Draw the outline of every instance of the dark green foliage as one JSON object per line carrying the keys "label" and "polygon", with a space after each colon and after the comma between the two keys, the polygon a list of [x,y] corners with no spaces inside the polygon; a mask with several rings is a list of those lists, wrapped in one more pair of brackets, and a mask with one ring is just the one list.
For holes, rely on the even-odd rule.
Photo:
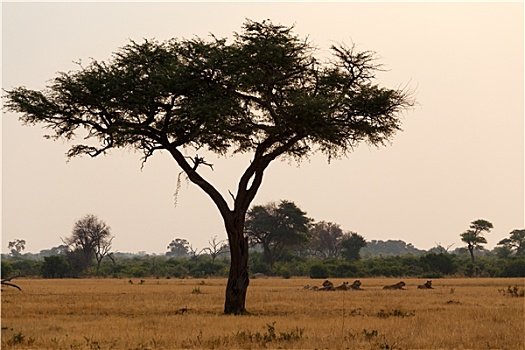
{"label": "dark green foliage", "polygon": [[228,264],[223,261],[217,261],[219,260],[214,261],[210,259],[198,259],[191,267],[189,271],[189,275],[193,277],[208,277],[217,276],[215,277],[227,276],[228,272]]}
{"label": "dark green foliage", "polygon": [[525,256],[525,229],[520,230],[516,229],[510,233],[510,237],[502,240],[497,245],[501,245],[511,251],[514,251],[516,255],[521,256]]}
{"label": "dark green foliage", "polygon": [[354,278],[359,277],[360,274],[357,267],[354,263],[350,263],[346,261],[341,261],[336,267],[334,270],[334,276],[332,277],[343,278]]}
{"label": "dark green foliage", "polygon": [[270,275],[271,273],[271,269],[269,265],[265,262],[264,257],[262,252],[256,251],[252,251],[250,254],[249,261],[250,271],[252,274],[257,273],[262,273],[266,275]]}
{"label": "dark green foliage", "polygon": [[364,257],[392,256],[411,254],[416,255],[425,253],[425,251],[415,248],[411,243],[407,243],[401,240],[389,240],[385,241],[377,240],[372,240],[367,242],[367,245],[361,249],[360,254]]}
{"label": "dark green foliage", "polygon": [[466,231],[460,235],[463,242],[467,243],[467,248],[471,256],[472,262],[475,262],[474,250],[484,250],[483,244],[487,243],[486,239],[482,234],[487,233],[493,228],[493,224],[486,220],[481,219],[473,221],[470,225],[470,229]]}
{"label": "dark green foliage", "polygon": [[425,275],[424,277],[433,278],[441,277],[441,276],[453,274],[456,270],[456,266],[453,258],[450,254],[442,253],[437,254],[433,253],[429,253],[420,257],[421,267],[423,268]]}
{"label": "dark green foliage", "polygon": [[33,276],[39,276],[41,272],[42,261],[18,258],[10,261],[11,267],[12,265],[14,275]]}
{"label": "dark green foliage", "polygon": [[295,257],[286,261],[278,261],[275,265],[275,270],[277,274],[283,277],[300,276],[308,276],[309,274],[310,263],[308,259],[304,257]]}
{"label": "dark green foliage", "polygon": [[310,278],[319,279],[328,278],[329,276],[328,270],[324,265],[320,263],[317,263],[310,266],[309,276]]}
{"label": "dark green foliage", "polygon": [[423,271],[419,265],[419,258],[415,256],[398,256],[384,257],[369,259],[363,259],[356,263],[359,272],[364,276],[379,276],[392,277],[413,276],[417,276],[421,275]]}
{"label": "dark green foliage", "polygon": [[523,257],[515,257],[517,258],[512,258],[505,260],[505,263],[503,265],[502,270],[499,275],[502,277],[525,277],[525,258]]}
{"label": "dark green foliage", "polygon": [[250,241],[254,245],[258,244],[262,246],[265,262],[272,268],[275,262],[282,259],[289,254],[292,249],[306,244],[309,240],[308,231],[311,220],[306,214],[291,201],[282,200],[279,204],[273,203],[269,203],[265,205],[258,205],[251,208],[247,213],[245,225],[245,229],[246,235]]}
{"label": "dark green foliage", "polygon": [[62,278],[67,277],[70,271],[70,267],[68,261],[62,256],[51,256],[47,257],[44,257],[44,261],[42,265],[42,278]]}
{"label": "dark green foliage", "polygon": [[7,278],[11,276],[13,271],[13,267],[12,267],[11,263],[2,260],[1,263],[1,278]]}
{"label": "dark green foliage", "polygon": [[[260,273],[269,276],[278,276],[286,278],[294,276],[309,276],[313,278],[358,278],[382,276],[387,277],[405,277],[437,278],[450,276],[515,277],[525,277],[525,258],[515,255],[505,258],[498,258],[496,254],[480,257],[473,264],[468,254],[460,255],[441,253],[428,253],[420,256],[408,255],[360,259],[352,263],[341,259],[318,259],[310,257],[292,255],[275,263],[273,270],[265,263],[261,252],[253,251],[250,255],[249,265],[251,274]],[[229,261],[225,259],[214,259],[206,255],[195,258],[168,258],[164,256],[140,256],[134,255],[124,256],[117,254],[114,265],[107,259],[101,266],[99,275],[107,277],[138,278],[154,277],[163,278],[204,278],[213,276],[225,278],[228,274]],[[39,276],[52,278],[69,277],[77,277],[72,269],[66,273],[53,276],[51,271],[60,270],[61,266],[65,269],[63,262],[67,261],[65,257],[55,256],[37,260],[33,260],[20,258],[2,261],[3,273],[20,274],[27,276]],[[49,266],[55,266],[48,271]]]}
{"label": "dark green foliage", "polygon": [[347,261],[355,261],[360,259],[360,250],[367,246],[366,240],[360,235],[356,233],[352,233],[351,235],[343,239],[341,243],[341,256]]}

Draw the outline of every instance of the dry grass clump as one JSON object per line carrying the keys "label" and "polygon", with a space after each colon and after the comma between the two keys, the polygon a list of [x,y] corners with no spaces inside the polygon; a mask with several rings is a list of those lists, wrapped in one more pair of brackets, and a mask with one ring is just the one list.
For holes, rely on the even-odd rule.
{"label": "dry grass clump", "polygon": [[[307,279],[252,279],[248,293],[247,306],[250,316],[227,316],[222,314],[226,279],[145,280],[131,284],[128,280],[108,279],[60,280],[18,280],[23,292],[5,287],[2,292],[2,349],[217,349],[234,348],[251,349],[274,348],[303,349],[326,348],[373,349],[475,349],[479,348],[524,349],[524,299],[505,297],[499,290],[510,285],[524,288],[524,279],[441,279],[433,281],[434,289],[426,290],[416,289],[421,280],[405,280],[407,290],[382,290],[383,286],[399,282],[391,279],[361,279],[363,291],[316,291],[302,289],[305,284],[321,285],[322,281]],[[344,280],[334,280],[336,286]]]}

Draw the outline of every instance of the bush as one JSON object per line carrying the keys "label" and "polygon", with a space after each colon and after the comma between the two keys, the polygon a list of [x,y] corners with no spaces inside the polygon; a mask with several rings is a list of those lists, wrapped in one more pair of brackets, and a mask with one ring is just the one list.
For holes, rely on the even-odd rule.
{"label": "bush", "polygon": [[189,270],[183,266],[179,265],[176,265],[169,269],[168,270],[169,275],[176,278],[184,278],[188,276],[189,274]]}
{"label": "bush", "polygon": [[289,269],[285,266],[280,266],[274,269],[276,275],[284,278],[287,279],[291,278],[292,274]]}
{"label": "bush", "polygon": [[3,278],[7,278],[11,276],[13,271],[13,267],[12,266],[9,262],[3,261],[1,261],[1,277]]}
{"label": "bush", "polygon": [[264,261],[262,253],[258,252],[250,252],[249,261],[250,271],[252,274],[257,273],[262,273],[266,275],[270,275],[271,274],[271,270],[268,264]]}
{"label": "bush", "polygon": [[501,272],[500,273],[500,277],[525,277],[525,259],[521,257],[519,258],[514,258],[507,261],[506,262]]}
{"label": "bush", "polygon": [[227,276],[227,271],[228,266],[223,262],[217,261],[213,261],[210,259],[204,259],[196,262],[195,265],[191,268],[190,272],[191,276],[195,277],[218,276]]}
{"label": "bush", "polygon": [[334,271],[334,276],[332,277],[345,278],[351,277],[353,278],[358,277],[359,273],[355,264],[344,261],[340,261],[335,267],[333,271]]}
{"label": "bush", "polygon": [[54,256],[44,257],[44,261],[42,267],[42,278],[63,278],[67,276],[70,271],[70,267],[66,259],[61,256],[56,255]]}
{"label": "bush", "polygon": [[10,262],[12,266],[13,270],[13,274],[21,275],[26,276],[41,276],[42,261],[31,260],[23,259],[18,260],[14,260]]}
{"label": "bush", "polygon": [[432,278],[430,275],[441,277],[444,275],[448,275],[452,274],[456,272],[456,268],[453,257],[451,255],[443,253],[436,254],[434,253],[429,253],[419,258],[420,264],[424,270],[425,276],[430,276],[426,278]]}
{"label": "bush", "polygon": [[312,278],[319,279],[317,278],[323,279],[328,277],[328,271],[326,267],[322,264],[318,263],[317,264],[313,264],[310,268],[309,275],[310,278]]}

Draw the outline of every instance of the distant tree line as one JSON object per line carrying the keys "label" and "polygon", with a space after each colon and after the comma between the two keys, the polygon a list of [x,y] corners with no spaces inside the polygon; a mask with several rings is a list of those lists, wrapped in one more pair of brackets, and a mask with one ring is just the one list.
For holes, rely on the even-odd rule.
{"label": "distant tree line", "polygon": [[[506,257],[499,256],[497,250],[487,251],[476,260],[476,264],[472,263],[468,251],[462,254],[452,253],[438,253],[428,252],[418,255],[409,254],[392,256],[375,256],[351,262],[340,258],[317,259],[312,257],[292,255],[283,256],[271,269],[265,261],[264,254],[259,251],[252,251],[250,259],[250,273],[254,276],[275,276],[287,278],[294,276],[305,276],[313,278],[347,278],[386,277],[414,277],[429,278],[452,277],[525,277],[525,257],[514,255]],[[88,270],[84,276],[96,276],[110,278],[189,278],[228,277],[229,258],[225,256],[213,260],[210,255],[204,254],[194,257],[170,257],[159,255],[148,255],[114,253],[114,261],[104,259],[97,275],[94,270]],[[2,276],[10,276],[16,274],[47,278],[57,278],[78,277],[71,268],[66,255],[54,255],[42,258],[13,257],[2,258]]]}
{"label": "distant tree line", "polygon": [[[315,222],[293,202],[284,200],[252,207],[248,212],[245,227],[245,234],[248,239],[251,252],[249,261],[250,273],[254,276],[278,276],[286,278],[294,276],[308,276],[313,278],[360,277],[411,277],[434,278],[449,276],[525,277],[525,229],[514,230],[491,251],[485,250],[483,244],[488,243],[484,236],[494,226],[488,221],[482,219],[471,222],[469,230],[459,235],[466,246],[450,251],[451,246],[444,247],[440,244],[427,251],[418,249],[402,240],[377,240],[367,241],[356,232],[344,231],[338,224],[324,221]],[[2,276],[17,274],[47,278],[85,277],[94,276],[119,278],[146,277],[169,278],[184,278],[227,277],[230,265],[228,244],[215,236],[208,241],[209,246],[198,251],[184,238],[175,238],[166,246],[167,252],[163,255],[151,255],[141,252],[137,254],[112,252],[113,236],[105,222],[92,215],[86,215],[75,223],[71,235],[61,240],[65,244],[34,254],[22,254],[26,244],[25,240],[17,239],[9,243],[10,255],[2,255]]]}

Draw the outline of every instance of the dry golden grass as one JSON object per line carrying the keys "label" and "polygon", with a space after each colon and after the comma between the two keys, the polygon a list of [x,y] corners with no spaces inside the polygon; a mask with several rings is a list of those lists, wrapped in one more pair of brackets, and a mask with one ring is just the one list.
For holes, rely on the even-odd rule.
{"label": "dry golden grass", "polygon": [[[247,307],[251,314],[246,316],[222,316],[226,279],[146,279],[142,285],[136,278],[131,285],[127,280],[108,279],[58,280],[20,279],[16,281],[23,291],[8,287],[2,289],[2,349],[179,349],[183,348],[250,349],[268,348],[329,349],[524,349],[524,298],[504,295],[497,289],[505,289],[510,285],[524,288],[524,279],[442,279],[434,280],[435,290],[418,290],[417,285],[423,280],[405,279],[407,290],[399,291],[382,290],[382,286],[400,281],[391,279],[362,279],[364,291],[324,292],[303,290],[305,284],[321,286],[322,281],[307,279],[252,279],[248,293]],[[333,279],[337,286],[343,279]]]}

